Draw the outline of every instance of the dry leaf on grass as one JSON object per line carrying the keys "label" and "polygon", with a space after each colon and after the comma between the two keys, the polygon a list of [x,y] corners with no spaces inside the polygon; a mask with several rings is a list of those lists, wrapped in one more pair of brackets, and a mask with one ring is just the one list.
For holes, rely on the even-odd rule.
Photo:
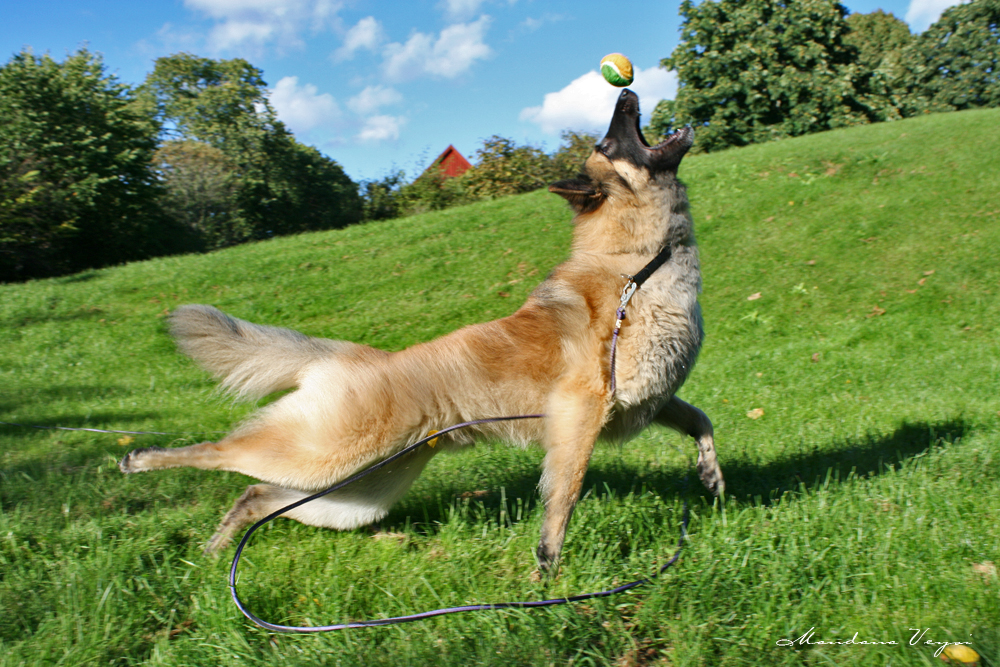
{"label": "dry leaf on grass", "polygon": [[950,644],[944,648],[939,657],[947,663],[967,667],[974,667],[978,665],[980,656],[974,650],[963,644]]}
{"label": "dry leaf on grass", "polygon": [[998,574],[996,565],[990,561],[985,561],[982,563],[976,563],[972,565],[972,570],[983,577],[987,581],[997,578]]}
{"label": "dry leaf on grass", "polygon": [[746,413],[746,416],[754,420],[758,419],[764,415],[764,410],[760,408],[755,408]]}
{"label": "dry leaf on grass", "polygon": [[747,297],[748,302],[749,301],[753,301],[758,299],[761,298],[761,294],[762,293],[758,292]]}

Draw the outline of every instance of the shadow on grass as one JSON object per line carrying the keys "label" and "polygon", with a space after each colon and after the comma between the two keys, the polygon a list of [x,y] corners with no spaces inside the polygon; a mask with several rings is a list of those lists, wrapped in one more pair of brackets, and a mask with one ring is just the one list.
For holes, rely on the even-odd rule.
{"label": "shadow on grass", "polygon": [[0,425],[0,434],[7,435],[23,434],[41,430],[53,431],[80,432],[74,429],[111,429],[117,426],[117,430],[139,430],[135,428],[128,428],[128,424],[133,424],[138,421],[163,419],[161,413],[150,411],[142,412],[128,411],[126,412],[93,412],[83,415],[60,415],[56,417],[29,418],[12,425],[5,420]]}
{"label": "shadow on grass", "polygon": [[56,279],[59,284],[70,284],[88,282],[100,276],[100,272],[97,270],[85,270],[85,271]]}
{"label": "shadow on grass", "polygon": [[94,320],[109,317],[103,310],[95,308],[87,310],[79,310],[68,313],[44,313],[40,311],[9,317],[0,321],[0,326],[15,328],[46,323],[63,323],[81,320]]}
{"label": "shadow on grass", "polygon": [[58,400],[69,399],[85,401],[112,396],[130,396],[136,393],[136,389],[109,383],[100,385],[74,384],[65,384],[43,387],[32,387],[28,388],[13,386],[0,388],[0,411],[9,411],[18,410],[27,406],[38,406],[43,408]]}
{"label": "shadow on grass", "polygon": [[[956,419],[934,423],[904,423],[891,433],[832,443],[826,446],[761,464],[745,460],[726,460],[725,453],[720,457],[729,497],[769,505],[789,491],[823,485],[829,471],[833,472],[832,480],[845,480],[851,471],[860,477],[878,476],[923,452],[939,441],[952,441],[964,437],[972,428],[964,420]],[[526,462],[523,452],[517,452],[510,457],[511,466],[502,466],[491,460],[488,490],[478,490],[475,481],[469,483],[457,474],[441,482],[431,494],[410,494],[394,508],[381,524],[387,530],[398,529],[408,523],[432,525],[446,520],[455,502],[467,498],[481,504],[489,515],[501,510],[505,499],[509,510],[512,502],[520,497],[527,511],[539,502],[537,486],[540,473],[536,458]],[[676,467],[640,468],[618,460],[590,466],[584,481],[583,492],[604,493],[606,489],[619,496],[645,489],[662,495],[704,499],[711,504],[712,496],[702,486],[694,469],[683,470]],[[474,466],[477,462],[473,454],[468,463]],[[497,452],[491,452],[490,458],[501,458]],[[472,478],[483,476],[471,471]]]}

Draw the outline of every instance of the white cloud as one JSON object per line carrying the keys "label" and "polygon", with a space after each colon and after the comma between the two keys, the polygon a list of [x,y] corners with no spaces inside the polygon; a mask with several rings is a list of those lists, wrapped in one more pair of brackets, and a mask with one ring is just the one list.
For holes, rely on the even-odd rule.
{"label": "white cloud", "polygon": [[[522,110],[519,117],[523,121],[529,121],[539,125],[545,133],[556,134],[563,130],[605,131],[608,127],[621,89],[614,87],[607,83],[599,72],[591,71],[574,80],[561,90],[545,95],[541,106],[529,107]],[[671,99],[676,95],[677,85],[676,73],[656,67],[635,70],[635,81],[629,88],[638,94],[647,119],[655,106],[661,99]]]}
{"label": "white cloud", "polygon": [[334,98],[328,93],[320,94],[315,85],[309,84],[299,86],[298,77],[290,76],[281,79],[270,93],[270,100],[279,118],[294,132],[304,132],[338,119],[340,115],[340,110]]}
{"label": "white cloud", "polygon": [[378,115],[367,119],[358,135],[358,139],[363,142],[373,142],[394,140],[398,139],[401,127],[405,122],[405,118],[400,116]]}
{"label": "white cloud", "polygon": [[478,10],[485,0],[444,0],[438,5],[443,8],[447,16],[453,20],[465,20],[472,17]]}
{"label": "white cloud", "polygon": [[382,107],[397,104],[403,100],[402,95],[393,88],[380,85],[373,85],[367,87],[348,101],[347,106],[356,113],[363,116],[376,112]]}
{"label": "white cloud", "polygon": [[209,47],[218,51],[226,51],[243,48],[261,48],[272,43],[282,49],[302,46],[302,41],[299,35],[305,29],[316,31],[323,29],[332,21],[341,5],[339,1],[333,0],[183,0],[187,7],[201,12],[220,22],[210,32]]}
{"label": "white cloud", "polygon": [[361,20],[345,34],[344,45],[333,54],[336,61],[348,60],[354,57],[355,52],[361,49],[373,50],[384,41],[384,32],[382,26],[372,15]]}
{"label": "white cloud", "polygon": [[930,25],[938,20],[945,9],[961,3],[954,0],[911,0],[904,19],[909,25],[912,31],[919,33],[927,29]]}
{"label": "white cloud", "polygon": [[546,24],[558,22],[565,20],[566,16],[561,14],[547,13],[539,18],[529,17],[525,19],[519,25],[520,30],[528,33],[536,31]]}
{"label": "white cloud", "polygon": [[453,78],[467,71],[476,60],[484,59],[492,54],[490,47],[482,40],[491,20],[490,16],[483,15],[475,22],[454,24],[443,29],[437,38],[430,34],[415,32],[405,44],[391,43],[384,49],[383,73],[389,81],[404,81],[427,75],[445,78]]}

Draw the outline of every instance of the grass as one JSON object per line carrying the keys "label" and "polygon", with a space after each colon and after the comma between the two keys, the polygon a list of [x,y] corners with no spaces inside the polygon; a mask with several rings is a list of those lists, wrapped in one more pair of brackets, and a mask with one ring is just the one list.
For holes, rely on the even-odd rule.
{"label": "grass", "polygon": [[[596,454],[570,528],[561,576],[547,586],[529,580],[541,514],[535,489],[541,452],[488,445],[436,460],[378,529],[338,533],[279,520],[257,534],[242,564],[241,593],[257,615],[276,622],[319,624],[416,612],[445,605],[548,597],[594,590],[651,573],[673,550],[683,501],[692,504],[690,535],[679,563],[657,583],[617,597],[544,610],[471,613],[400,626],[313,636],[272,635],[248,623],[232,605],[226,583],[228,560],[202,557],[200,547],[249,478],[181,469],[124,477],[115,462],[133,446],[180,445],[229,428],[254,408],[218,398],[205,374],[174,352],[162,316],[181,302],[211,303],[241,318],[396,350],[467,324],[508,314],[567,252],[569,212],[559,198],[542,192],[422,216],[248,245],[208,255],[167,258],[50,280],[0,287],[0,421],[39,425],[176,432],[182,435],[136,437],[0,426],[0,664],[337,665],[934,665],[934,641],[970,641],[985,665],[1000,665],[1000,361],[1000,201],[1000,111],[986,110],[933,116],[840,131],[687,159],[681,169],[693,206],[702,254],[707,342],[681,397],[703,408],[714,421],[729,496],[721,504],[706,496],[691,469],[695,447],[675,434],[653,428],[621,449],[605,448]],[[897,643],[778,645],[812,629],[812,640]],[[916,630],[926,630],[918,646],[908,645]]]}

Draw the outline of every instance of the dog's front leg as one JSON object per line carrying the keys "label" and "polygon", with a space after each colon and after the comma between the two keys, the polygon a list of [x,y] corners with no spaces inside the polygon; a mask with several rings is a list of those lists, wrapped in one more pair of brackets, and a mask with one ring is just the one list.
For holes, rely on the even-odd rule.
{"label": "dog's front leg", "polygon": [[655,418],[656,422],[681,433],[692,437],[696,440],[699,451],[697,466],[700,478],[707,489],[717,496],[724,492],[725,485],[722,473],[718,464],[714,442],[714,430],[711,422],[705,413],[698,408],[674,396],[670,400],[660,411]]}
{"label": "dog's front leg", "polygon": [[545,511],[539,544],[536,553],[539,569],[543,572],[555,572],[565,536],[566,528],[579,495],[596,439],[606,419],[607,403],[599,393],[581,388],[564,388],[550,399],[546,416],[546,434],[545,441],[547,452],[543,464],[543,472],[540,484],[545,503]]}

